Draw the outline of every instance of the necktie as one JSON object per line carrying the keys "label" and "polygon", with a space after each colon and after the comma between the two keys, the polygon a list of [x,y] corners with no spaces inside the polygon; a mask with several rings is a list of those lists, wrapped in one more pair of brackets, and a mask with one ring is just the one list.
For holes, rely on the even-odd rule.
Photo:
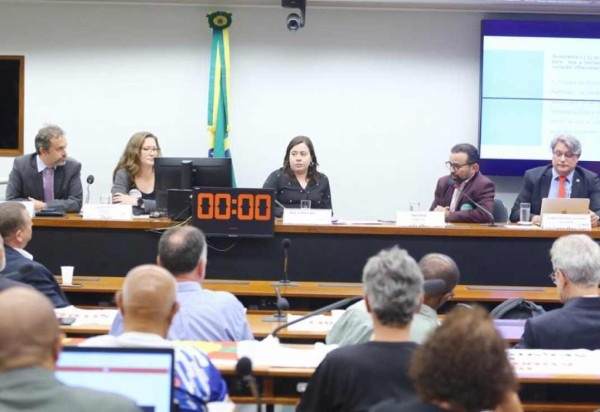
{"label": "necktie", "polygon": [[54,200],[54,168],[46,167],[43,171],[43,181],[44,197],[44,201],[46,202]]}
{"label": "necktie", "polygon": [[558,198],[565,198],[566,196],[566,189],[565,184],[566,180],[566,176],[559,176],[558,196]]}

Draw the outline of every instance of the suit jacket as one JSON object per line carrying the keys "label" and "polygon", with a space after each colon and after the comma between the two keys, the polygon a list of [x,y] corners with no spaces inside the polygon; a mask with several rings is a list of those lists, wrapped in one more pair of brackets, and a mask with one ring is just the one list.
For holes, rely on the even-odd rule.
{"label": "suit jacket", "polygon": [[[541,212],[541,206],[542,198],[548,197],[550,187],[552,178],[552,164],[531,169],[527,171],[524,176],[524,184],[511,210],[510,219],[513,222],[517,222],[520,218],[520,203],[531,203],[531,215],[539,215]],[[576,166],[571,187],[571,198],[590,198],[590,210],[594,211],[596,214],[600,214],[600,179],[597,174],[579,166]]]}
{"label": "suit jacket", "polygon": [[4,278],[1,274],[0,276],[0,292],[10,288],[12,287],[23,286],[29,286],[20,282],[10,279]]}
{"label": "suit jacket", "polygon": [[[44,200],[43,180],[42,173],[37,171],[37,154],[29,154],[15,158],[12,171],[11,171],[6,191],[6,200],[28,200],[29,197],[39,200]],[[68,157],[64,166],[57,166],[54,177],[54,201],[46,202],[48,207],[67,212],[79,212],[81,208],[83,195],[80,175],[81,169],[81,163],[73,159]]]}
{"label": "suit jacket", "polygon": [[600,349],[600,297],[579,297],[568,300],[562,308],[553,310],[541,315],[528,319],[525,325],[524,333],[516,347],[520,348],[543,349]]}
{"label": "suit jacket", "polygon": [[68,387],[55,378],[52,372],[47,369],[36,367],[7,370],[0,375],[0,410],[4,412],[31,411],[58,412],[70,411],[85,412],[141,412],[133,401],[120,395],[81,388]]}
{"label": "suit jacket", "polygon": [[51,300],[55,307],[63,307],[71,305],[51,272],[46,267],[39,263],[28,259],[12,247],[5,245],[6,267],[1,273],[6,274],[17,272],[20,268],[26,264],[31,264],[33,268],[30,274],[23,278],[22,282],[31,286],[47,296]]}
{"label": "suit jacket", "polygon": [[[488,178],[478,171],[466,184],[459,196],[455,213],[450,211],[447,221],[454,222],[492,223],[492,219],[491,215],[493,210],[495,191],[494,183]],[[444,176],[438,180],[435,191],[434,200],[430,208],[431,211],[437,206],[441,206],[446,207],[450,206],[454,190],[449,184],[450,176]],[[478,207],[466,196],[463,193],[467,194],[470,198],[476,202],[483,208],[489,212],[489,215]],[[463,209],[468,207],[468,211]]]}

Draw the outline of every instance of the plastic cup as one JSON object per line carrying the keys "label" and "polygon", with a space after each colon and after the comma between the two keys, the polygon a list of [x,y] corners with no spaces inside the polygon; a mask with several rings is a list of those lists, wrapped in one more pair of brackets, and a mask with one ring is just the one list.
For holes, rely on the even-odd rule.
{"label": "plastic cup", "polygon": [[69,286],[73,285],[73,279],[74,267],[72,266],[61,266],[62,284],[62,285],[66,285]]}

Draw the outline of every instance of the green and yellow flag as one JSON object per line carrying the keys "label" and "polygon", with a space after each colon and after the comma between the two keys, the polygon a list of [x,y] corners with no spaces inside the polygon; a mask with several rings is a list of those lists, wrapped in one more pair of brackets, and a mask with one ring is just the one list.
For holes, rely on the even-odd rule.
{"label": "green and yellow flag", "polygon": [[[232,22],[232,14],[228,12],[218,11],[207,15],[209,25],[213,32],[211,52],[211,61],[209,81],[208,124],[208,130],[210,134],[209,150],[208,157],[231,157],[228,134],[230,130],[229,121],[230,60],[229,41],[229,33],[228,29]],[[232,185],[235,187],[235,176]]]}

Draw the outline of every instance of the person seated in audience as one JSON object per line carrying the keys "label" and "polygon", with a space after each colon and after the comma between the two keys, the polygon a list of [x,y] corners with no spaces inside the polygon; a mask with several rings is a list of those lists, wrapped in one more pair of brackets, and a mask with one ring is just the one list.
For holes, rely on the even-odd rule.
{"label": "person seated in audience", "polygon": [[330,352],[316,369],[310,380],[297,408],[298,412],[341,411],[365,411],[374,405],[388,398],[403,400],[413,398],[415,394],[413,385],[408,375],[409,362],[418,344],[409,341],[409,330],[414,313],[418,312],[422,300],[423,286],[423,276],[416,262],[406,251],[396,246],[390,249],[382,251],[369,259],[363,270],[363,283],[366,307],[372,317],[373,325],[373,338],[369,342],[341,347]]}
{"label": "person seated in audience", "polygon": [[531,221],[538,226],[541,222],[541,208],[542,198],[590,198],[590,219],[593,227],[598,226],[598,214],[600,214],[600,177],[595,173],[577,165],[582,152],[582,146],[578,139],[569,135],[561,135],[554,138],[551,143],[552,160],[550,165],[538,167],[526,171],[523,186],[512,207],[510,217],[510,222],[517,222],[520,218],[520,203],[530,203]]}
{"label": "person seated in audience", "polygon": [[479,153],[476,147],[467,143],[454,145],[451,149],[449,159],[446,165],[450,171],[450,175],[444,176],[439,179],[435,190],[434,199],[430,211],[440,211],[445,213],[445,221],[453,222],[491,223],[495,192],[495,187],[493,182],[479,171]]}
{"label": "person seated in audience", "polygon": [[[157,264],[171,272],[177,283],[177,300],[180,306],[179,312],[175,315],[167,336],[171,340],[230,341],[252,340],[253,338],[243,305],[233,294],[223,291],[211,291],[202,288],[201,284],[204,279],[207,261],[207,245],[203,233],[197,228],[190,226],[170,228],[161,236],[158,247]],[[109,332],[113,335],[120,335],[123,331],[123,319],[118,313]]]}
{"label": "person seated in audience", "polygon": [[411,362],[409,374],[414,381],[419,398],[407,402],[385,401],[369,410],[373,412],[479,412],[485,410],[494,410],[498,412],[519,412],[523,410],[517,392],[517,381],[506,353],[506,344],[497,331],[492,319],[484,309],[477,307],[473,309],[457,307],[448,314],[440,327],[436,329],[422,346],[416,351]]}
{"label": "person seated in audience", "polygon": [[4,242],[2,237],[0,235],[0,291],[13,287],[18,286],[25,286],[23,283],[16,281],[1,274],[5,267],[6,263],[5,257]]}
{"label": "person seated in audience", "polygon": [[153,265],[143,265],[132,269],[126,276],[122,291],[116,293],[116,303],[123,317],[124,331],[120,336],[107,335],[94,337],[83,342],[80,346],[127,347],[175,347],[175,398],[177,399],[180,411],[204,411],[207,402],[222,401],[227,398],[227,387],[220,373],[201,349],[191,345],[176,345],[165,339],[173,318],[179,309],[179,305],[176,300],[176,281],[166,269]]}
{"label": "person seated in audience", "polygon": [[265,182],[263,188],[275,189],[275,198],[280,204],[275,209],[276,216],[280,216],[284,213],[281,205],[286,208],[300,208],[302,200],[310,200],[310,208],[327,209],[332,209],[332,204],[329,181],[326,175],[317,171],[318,163],[314,147],[311,139],[305,136],[297,136],[292,139],[288,145],[284,155],[283,167],[271,173]]}
{"label": "person seated in audience", "polygon": [[81,163],[67,156],[67,142],[64,131],[56,125],[47,125],[39,130],[35,138],[35,145],[36,153],[26,155],[15,158],[12,171],[10,172],[8,184],[6,190],[6,200],[33,201],[35,211],[46,209],[54,209],[67,212],[79,212],[81,208],[83,195],[81,180]]}
{"label": "person seated in audience", "polygon": [[0,204],[0,234],[4,240],[6,264],[4,270],[0,272],[5,275],[18,273],[25,265],[31,265],[31,270],[19,277],[18,281],[28,284],[48,297],[56,308],[70,306],[69,302],[50,270],[40,263],[33,260],[33,256],[24,249],[32,238],[32,219],[24,205],[18,202],[6,202]]}
{"label": "person seated in audience", "polygon": [[[452,296],[454,288],[458,284],[460,276],[459,270],[454,260],[447,255],[432,253],[424,256],[418,263],[425,279],[424,290],[424,301],[419,310],[414,316],[410,328],[410,340],[417,343],[422,343],[433,329],[438,326],[437,310]],[[337,344],[342,346],[366,342],[370,340],[373,332],[373,326],[372,319],[363,300],[356,303],[347,309],[343,315],[336,321],[326,338],[326,344]],[[431,290],[429,280],[442,279],[445,284],[443,290]]]}
{"label": "person seated in audience", "polygon": [[146,214],[156,210],[154,161],[155,157],[161,156],[161,149],[157,138],[151,132],[136,132],[129,140],[121,157],[113,173],[113,185],[111,190],[113,203],[119,203],[133,205],[135,214]]}
{"label": "person seated in audience", "polygon": [[600,284],[600,246],[587,235],[578,234],[561,237],[554,242],[550,252],[553,271],[550,277],[557,287],[559,298],[563,304],[562,308],[553,310],[526,320],[523,336],[516,348],[543,349],[600,349],[600,298],[598,294],[598,288]]}
{"label": "person seated in audience", "polygon": [[54,375],[55,365],[62,347],[62,338],[52,304],[45,296],[30,288],[16,287],[0,292],[0,367],[0,410],[4,412],[30,411],[49,412],[75,411],[96,412],[141,412],[133,401],[119,395],[87,389],[69,387],[61,383]]}

